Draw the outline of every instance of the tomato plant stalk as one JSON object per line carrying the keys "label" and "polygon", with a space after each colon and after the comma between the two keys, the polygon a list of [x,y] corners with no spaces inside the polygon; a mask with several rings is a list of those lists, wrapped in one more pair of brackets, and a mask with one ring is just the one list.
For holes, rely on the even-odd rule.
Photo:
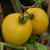
{"label": "tomato plant stalk", "polygon": [[14,7],[16,13],[17,12],[21,13],[21,15],[19,17],[19,23],[23,24],[26,23],[28,18],[26,17],[24,17],[23,13],[20,2],[18,1],[20,0],[11,0],[12,3]]}

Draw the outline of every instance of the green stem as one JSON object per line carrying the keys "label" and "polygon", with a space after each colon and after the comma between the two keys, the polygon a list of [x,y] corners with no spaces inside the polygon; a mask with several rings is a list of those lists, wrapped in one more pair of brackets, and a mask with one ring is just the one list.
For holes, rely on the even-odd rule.
{"label": "green stem", "polygon": [[20,12],[23,16],[23,13],[19,0],[11,0],[12,3],[14,7],[15,11],[16,12]]}
{"label": "green stem", "polygon": [[40,2],[36,2],[33,6],[32,4],[32,7],[41,7],[41,3]]}
{"label": "green stem", "polygon": [[12,3],[14,8],[15,12],[19,12],[17,8],[17,6],[15,0],[11,0]]}
{"label": "green stem", "polygon": [[0,43],[0,49],[3,50],[4,50],[4,47],[12,49],[16,50],[14,49],[19,50],[26,50],[26,47],[18,46],[16,46],[9,44],[1,42]]}
{"label": "green stem", "polygon": [[20,12],[22,16],[19,16],[19,22],[22,24],[26,23],[28,19],[28,17],[24,17],[23,14],[23,13],[20,2],[18,1],[20,0],[11,0],[12,3],[16,12]]}

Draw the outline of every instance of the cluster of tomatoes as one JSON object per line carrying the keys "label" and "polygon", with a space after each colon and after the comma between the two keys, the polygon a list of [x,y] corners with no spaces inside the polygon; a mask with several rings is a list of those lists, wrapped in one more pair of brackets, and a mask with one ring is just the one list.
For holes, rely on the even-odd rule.
{"label": "cluster of tomatoes", "polygon": [[16,45],[21,45],[25,43],[26,41],[27,43],[27,41],[31,35],[32,34],[40,35],[47,30],[49,23],[48,17],[44,10],[43,10],[40,8],[30,8],[26,10],[22,16],[20,13],[14,13],[7,15],[5,19],[3,20],[2,27],[2,31],[3,37],[6,43],[8,43]]}

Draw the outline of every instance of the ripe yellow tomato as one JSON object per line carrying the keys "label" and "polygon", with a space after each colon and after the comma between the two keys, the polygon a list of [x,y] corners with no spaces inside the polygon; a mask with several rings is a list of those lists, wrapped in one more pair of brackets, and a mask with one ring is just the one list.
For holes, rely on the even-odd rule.
{"label": "ripe yellow tomato", "polygon": [[29,38],[32,32],[32,25],[30,20],[29,20],[25,23],[21,24],[19,21],[19,16],[22,14],[18,13],[11,13],[13,14],[9,14],[8,17],[7,15],[3,22],[2,27],[2,31],[3,37],[6,43],[8,43],[16,45],[21,45],[25,43]]}
{"label": "ripe yellow tomato", "polygon": [[32,14],[31,21],[33,26],[33,30],[32,33],[35,34],[39,35],[43,33],[43,32],[47,30],[49,24],[49,20],[47,14],[46,15],[45,11],[40,8],[30,8],[25,11],[27,12],[24,12],[24,16],[28,16],[28,14]]}

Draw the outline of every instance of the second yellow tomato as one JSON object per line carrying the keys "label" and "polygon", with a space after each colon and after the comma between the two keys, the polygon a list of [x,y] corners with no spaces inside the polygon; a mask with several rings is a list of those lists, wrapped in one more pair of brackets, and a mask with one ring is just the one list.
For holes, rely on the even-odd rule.
{"label": "second yellow tomato", "polygon": [[24,16],[28,16],[28,15],[29,14],[33,14],[33,16],[31,20],[33,26],[33,30],[32,33],[35,34],[39,35],[46,31],[48,27],[49,23],[49,21],[48,17],[46,13],[43,9],[39,8],[30,8],[26,10],[28,13],[28,14],[26,13],[25,11]]}

